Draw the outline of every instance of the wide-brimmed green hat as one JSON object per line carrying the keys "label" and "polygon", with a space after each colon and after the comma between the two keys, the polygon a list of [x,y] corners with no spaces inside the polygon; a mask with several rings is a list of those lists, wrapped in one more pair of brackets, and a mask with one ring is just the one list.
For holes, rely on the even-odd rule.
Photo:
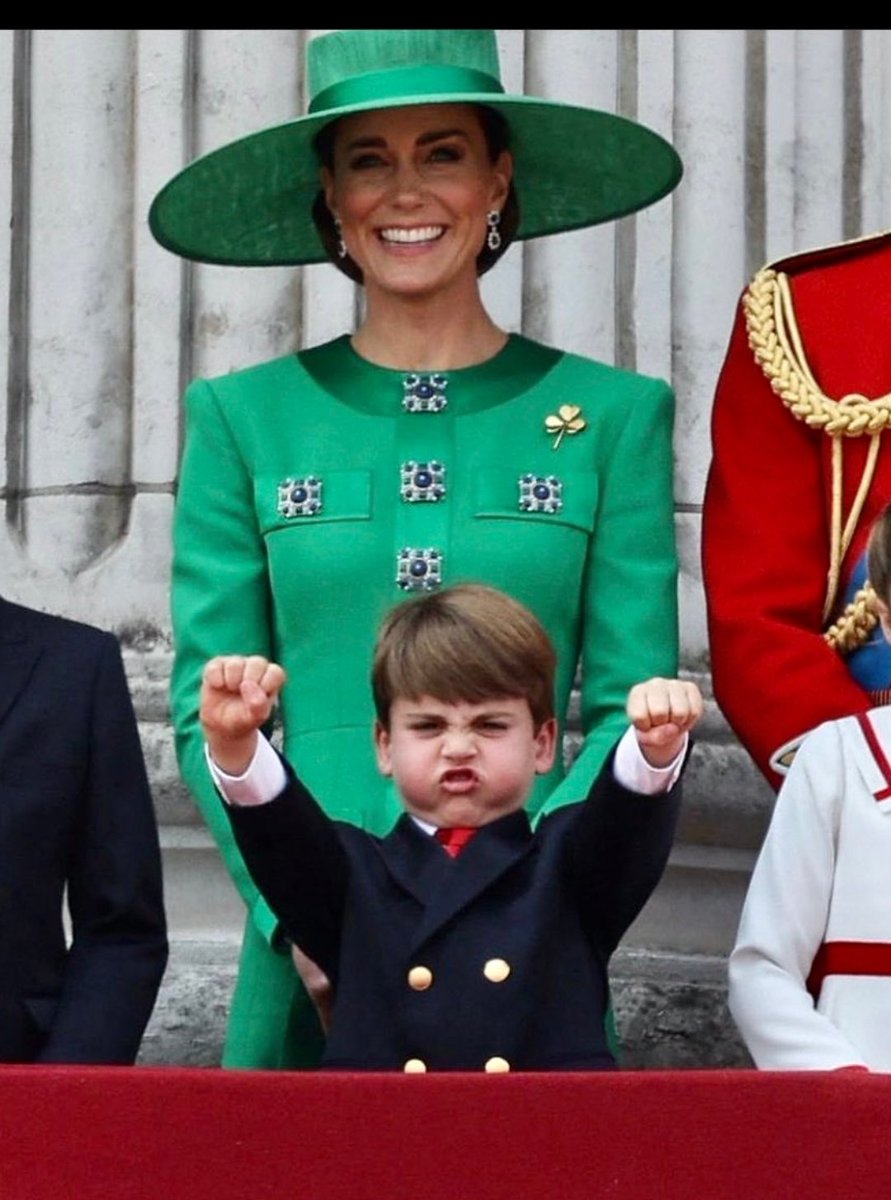
{"label": "wide-brimmed green hat", "polygon": [[438,103],[476,103],[498,110],[508,122],[521,220],[516,237],[524,239],[597,224],[637,211],[667,195],[680,180],[683,165],[673,147],[657,133],[638,123],[608,112],[503,92],[494,30],[347,30],[319,36],[308,42],[307,61],[310,100],[308,115],[241,138],[197,159],[169,181],[152,202],[148,220],[154,237],[167,249],[192,260],[229,265],[278,265],[322,262],[327,258],[310,212],[319,188],[319,162],[312,142],[323,126],[351,113],[399,106]]}

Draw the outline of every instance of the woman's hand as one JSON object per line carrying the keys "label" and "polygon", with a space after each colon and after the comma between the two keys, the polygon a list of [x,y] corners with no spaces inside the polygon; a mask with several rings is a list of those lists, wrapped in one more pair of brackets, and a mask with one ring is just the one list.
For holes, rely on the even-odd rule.
{"label": "woman's hand", "polygon": [[247,656],[216,656],[206,664],[202,677],[199,716],[212,759],[221,770],[230,775],[239,776],[247,770],[256,750],[257,731],[268,721],[286,677],[283,667],[259,655]]}
{"label": "woman's hand", "polygon": [[322,1029],[326,1036],[329,1032],[331,1015],[333,1004],[333,988],[328,978],[319,966],[294,944],[291,948],[292,960],[308,994],[317,1011]]}
{"label": "woman's hand", "polygon": [[657,768],[668,766],[682,750],[686,736],[699,720],[703,710],[702,696],[697,686],[689,681],[657,677],[631,687],[626,706],[626,712],[634,728],[641,751],[648,763]]}

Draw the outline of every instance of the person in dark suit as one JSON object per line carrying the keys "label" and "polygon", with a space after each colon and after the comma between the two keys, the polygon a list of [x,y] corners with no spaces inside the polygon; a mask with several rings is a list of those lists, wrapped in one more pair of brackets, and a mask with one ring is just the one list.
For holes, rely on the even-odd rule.
{"label": "person in dark suit", "polygon": [[116,637],[91,626],[0,600],[0,1028],[0,1062],[133,1064],[157,995],[168,954],[158,831],[135,716]]}
{"label": "person in dark suit", "polygon": [[528,609],[496,588],[460,585],[402,603],[385,619],[375,651],[372,686],[377,714],[374,735],[379,770],[396,783],[405,811],[385,838],[328,817],[285,762],[259,734],[284,681],[284,669],[260,656],[214,658],[204,668],[200,709],[211,773],[223,793],[238,844],[249,870],[289,938],[323,970],[334,986],[323,1067],[351,1070],[507,1070],[608,1069],[616,1066],[605,1032],[609,958],[661,876],[673,840],[688,738],[703,705],[694,683],[656,678],[632,688],[627,702],[631,725],[610,754],[585,800],[545,815],[533,831],[524,808],[536,774],[550,771],[559,739],[554,707],[555,652],[542,626]]}

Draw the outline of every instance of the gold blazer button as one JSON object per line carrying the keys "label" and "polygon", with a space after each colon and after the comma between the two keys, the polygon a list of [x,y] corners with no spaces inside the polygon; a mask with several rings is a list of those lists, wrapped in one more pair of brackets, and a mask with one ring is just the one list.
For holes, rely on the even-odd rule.
{"label": "gold blazer button", "polygon": [[484,978],[493,983],[500,983],[505,981],[511,973],[511,968],[508,962],[501,958],[493,958],[485,962],[483,969]]}
{"label": "gold blazer button", "polygon": [[431,985],[433,981],[433,973],[428,967],[421,965],[416,965],[409,970],[407,977],[408,984],[413,990],[420,991],[427,990]]}
{"label": "gold blazer button", "polygon": [[509,1062],[505,1059],[499,1056],[493,1056],[487,1060],[484,1066],[485,1073],[508,1073],[511,1069]]}

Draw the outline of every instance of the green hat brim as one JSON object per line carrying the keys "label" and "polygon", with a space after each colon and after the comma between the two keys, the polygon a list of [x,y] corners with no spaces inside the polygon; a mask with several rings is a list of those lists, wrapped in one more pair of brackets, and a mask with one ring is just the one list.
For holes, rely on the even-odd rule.
{"label": "green hat brim", "polygon": [[682,162],[670,143],[646,126],[607,112],[519,95],[461,92],[355,104],[304,117],[251,134],[198,158],[170,180],[154,199],[148,216],[151,233],[162,246],[185,258],[212,264],[252,266],[297,265],[328,261],[311,216],[311,206],[321,184],[313,139],[326,124],[356,112],[420,104],[477,103],[499,111],[508,122],[520,213],[519,240],[595,225],[633,213],[663,198],[680,182]]}

